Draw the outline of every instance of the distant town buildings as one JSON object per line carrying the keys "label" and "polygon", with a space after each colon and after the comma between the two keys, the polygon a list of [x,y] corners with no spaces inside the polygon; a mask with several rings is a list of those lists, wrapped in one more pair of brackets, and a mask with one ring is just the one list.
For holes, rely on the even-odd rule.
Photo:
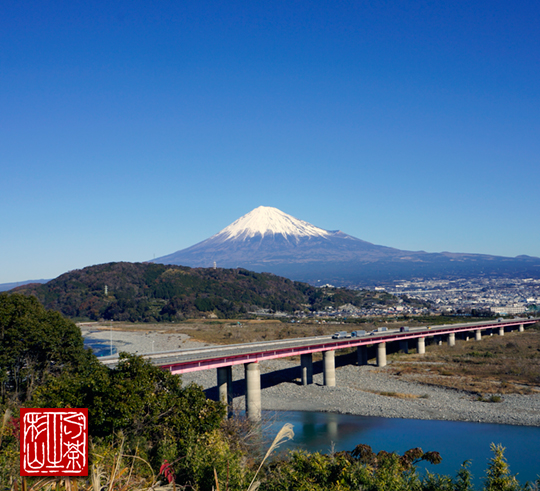
{"label": "distant town buildings", "polygon": [[[399,281],[392,285],[374,287],[375,291],[385,291],[399,297],[399,303],[394,305],[375,305],[369,308],[359,308],[349,303],[336,308],[330,307],[318,312],[297,312],[293,315],[298,318],[341,318],[414,316],[427,315],[460,315],[469,316],[515,315],[530,312],[535,315],[540,314],[540,279],[477,278],[473,279],[429,280],[419,278],[412,281]],[[262,316],[289,317],[286,313],[261,309],[250,313]],[[425,306],[419,307],[412,305],[411,299],[425,301]],[[336,288],[331,285],[324,285],[328,288]]]}
{"label": "distant town buildings", "polygon": [[540,279],[524,278],[476,278],[474,279],[433,280],[419,279],[407,282],[398,282],[392,287],[386,287],[387,292],[397,295],[403,295],[432,302],[438,311],[462,314],[472,314],[480,312],[490,312],[494,314],[504,314],[513,315],[536,310],[540,304]]}

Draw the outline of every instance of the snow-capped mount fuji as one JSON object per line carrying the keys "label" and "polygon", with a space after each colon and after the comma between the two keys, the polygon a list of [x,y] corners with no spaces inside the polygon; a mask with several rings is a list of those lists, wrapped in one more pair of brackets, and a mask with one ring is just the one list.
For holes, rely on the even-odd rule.
{"label": "snow-capped mount fuji", "polygon": [[386,255],[399,250],[374,245],[338,231],[328,231],[287,214],[276,208],[264,206],[260,206],[240,218],[210,238],[191,247],[154,260],[159,263],[199,267],[211,267],[214,262],[220,267],[241,267],[258,271],[262,270],[272,272],[287,264],[306,264],[306,263],[350,260],[356,257],[360,250],[365,258],[372,255],[379,256],[383,250]]}
{"label": "snow-capped mount fuji", "polygon": [[312,237],[323,237],[327,238],[331,233],[302,220],[297,219],[287,214],[276,208],[264,206],[260,206],[237,220],[209,239],[219,241],[249,240],[260,236],[261,239],[272,236],[281,235],[287,240],[298,243],[301,238]]}
{"label": "snow-capped mount fuji", "polygon": [[540,258],[527,257],[510,258],[477,254],[431,253],[420,251],[406,251],[370,243],[338,231],[325,230],[287,214],[276,208],[260,206],[240,218],[211,237],[190,247],[156,259],[151,262],[197,267],[211,267],[215,264],[221,268],[243,268],[260,272],[268,272],[315,284],[332,283],[338,285],[363,285],[416,276],[430,277],[453,276],[468,276],[482,274],[503,274],[540,276]]}

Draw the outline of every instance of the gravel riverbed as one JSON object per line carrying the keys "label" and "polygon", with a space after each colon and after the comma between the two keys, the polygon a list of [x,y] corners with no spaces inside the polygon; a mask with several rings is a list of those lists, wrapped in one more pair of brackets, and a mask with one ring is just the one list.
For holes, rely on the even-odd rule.
{"label": "gravel riverbed", "polygon": [[[322,362],[314,362],[313,385],[303,386],[299,382],[300,372],[299,362],[288,360],[270,360],[261,363],[262,409],[285,411],[314,411],[394,418],[446,420],[521,425],[540,426],[540,393],[525,395],[512,394],[501,396],[501,402],[479,402],[476,396],[466,392],[440,387],[426,385],[391,374],[388,368],[380,368],[371,365],[365,366],[344,365],[336,368],[336,387],[323,386]],[[190,340],[187,335],[164,333],[157,331],[142,332],[116,331],[84,329],[82,335],[91,339],[109,341],[112,331],[113,343],[119,351],[146,352],[205,346],[205,344]],[[202,386],[210,398],[217,399],[216,370],[205,370],[182,375],[184,383],[194,382]],[[233,383],[234,407],[244,409],[244,368],[240,365],[233,367]]]}
{"label": "gravel riverbed", "polygon": [[112,344],[115,352],[144,353],[148,353],[179,349],[184,349],[208,346],[208,344],[192,340],[188,335],[179,333],[170,333],[165,330],[161,331],[157,330],[145,330],[129,331],[112,328],[94,327],[90,324],[80,325],[82,335],[85,341],[98,342],[107,347]]}
{"label": "gravel riverbed", "polygon": [[[372,366],[358,366],[348,365],[336,369],[336,387],[324,387],[322,373],[314,374],[314,385],[302,386],[297,378],[300,374],[299,364],[285,360],[272,360],[261,363],[262,409],[286,411],[314,411],[394,418],[446,420],[536,426],[540,426],[540,394],[528,395],[511,394],[502,396],[502,402],[479,402],[476,396],[465,392],[408,381],[389,373],[389,369]],[[206,389],[209,396],[213,398],[217,397],[216,374],[214,370],[183,374],[184,383],[194,382]],[[243,366],[233,368],[233,389],[235,407],[244,408]],[[385,393],[395,395],[381,395]]]}

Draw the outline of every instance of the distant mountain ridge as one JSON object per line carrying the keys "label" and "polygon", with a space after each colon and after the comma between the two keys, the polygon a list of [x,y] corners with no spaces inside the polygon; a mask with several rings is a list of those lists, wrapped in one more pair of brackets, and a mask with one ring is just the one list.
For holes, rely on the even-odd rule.
{"label": "distant mountain ridge", "polygon": [[49,279],[41,279],[37,280],[30,280],[15,282],[6,283],[0,284],[0,292],[7,291],[8,291],[19,286],[21,286],[31,284],[41,284],[46,283],[51,280]]}
{"label": "distant mountain ridge", "polygon": [[[135,322],[173,322],[189,318],[209,317],[232,318],[245,316],[248,312],[262,309],[292,313],[296,311],[319,311],[329,307],[336,309],[343,304],[351,304],[359,308],[399,304],[398,298],[384,292],[363,291],[329,288],[318,288],[271,274],[254,272],[242,269],[194,268],[148,263],[135,263],[122,262],[98,265],[68,272],[43,285],[34,284],[17,287],[14,292],[35,296],[46,308],[55,310],[70,318],[96,320],[100,319]],[[411,305],[424,306],[424,302],[406,298]]]}
{"label": "distant mountain ridge", "polygon": [[272,207],[260,206],[237,220],[213,236],[193,246],[153,260],[157,263],[209,268],[215,262],[219,267],[232,268],[240,267],[256,271],[266,271],[300,281],[316,284],[332,283],[343,286],[352,285],[364,285],[414,277],[433,277],[493,275],[498,276],[527,276],[540,277],[540,258],[521,256],[514,258],[488,255],[444,252],[440,253],[427,253],[423,251],[406,251],[370,243],[339,231],[324,230]]}

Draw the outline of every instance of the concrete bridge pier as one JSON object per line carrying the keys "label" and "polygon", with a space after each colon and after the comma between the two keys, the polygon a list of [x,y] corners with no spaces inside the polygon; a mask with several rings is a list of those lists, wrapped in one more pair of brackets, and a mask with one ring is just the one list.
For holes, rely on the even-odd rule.
{"label": "concrete bridge pier", "polygon": [[452,347],[455,346],[455,333],[449,333],[448,338],[448,346]]}
{"label": "concrete bridge pier", "polygon": [[419,338],[417,338],[417,353],[420,355],[424,355],[425,353],[425,338],[423,337]]}
{"label": "concrete bridge pier", "polygon": [[217,368],[217,382],[219,394],[219,400],[229,408],[229,412],[232,408],[233,399],[232,386],[232,366],[226,366]]}
{"label": "concrete bridge pier", "polygon": [[301,377],[302,385],[306,386],[307,385],[313,384],[313,368],[312,355],[311,353],[301,354]]}
{"label": "concrete bridge pier", "polygon": [[476,341],[480,341],[482,338],[482,334],[480,329],[479,329],[475,331],[475,339]]}
{"label": "concrete bridge pier", "polygon": [[524,332],[524,324],[520,324],[518,330],[520,332]]}
{"label": "concrete bridge pier", "polygon": [[462,339],[465,341],[469,341],[469,334],[468,332],[464,332],[462,335]]}
{"label": "concrete bridge pier", "polygon": [[504,326],[499,326],[499,336],[504,336]]}
{"label": "concrete bridge pier", "polygon": [[404,341],[399,341],[399,350],[403,352],[408,354],[408,341],[406,340]]}
{"label": "concrete bridge pier", "polygon": [[386,357],[386,343],[382,342],[384,343],[379,343],[377,346],[377,365],[378,367],[382,367],[386,366],[387,362]]}
{"label": "concrete bridge pier", "polygon": [[246,393],[245,395],[246,409],[247,416],[250,421],[259,421],[261,418],[261,390],[260,367],[259,363],[256,362],[252,363],[248,363],[244,364],[245,371]]}
{"label": "concrete bridge pier", "polygon": [[323,351],[323,377],[325,386],[336,386],[335,365],[335,351]]}
{"label": "concrete bridge pier", "polygon": [[442,336],[435,336],[434,339],[436,345],[441,346],[442,344]]}
{"label": "concrete bridge pier", "polygon": [[363,346],[359,346],[357,349],[357,361],[359,366],[366,365],[368,364],[368,358],[367,347],[368,346],[364,345]]}

